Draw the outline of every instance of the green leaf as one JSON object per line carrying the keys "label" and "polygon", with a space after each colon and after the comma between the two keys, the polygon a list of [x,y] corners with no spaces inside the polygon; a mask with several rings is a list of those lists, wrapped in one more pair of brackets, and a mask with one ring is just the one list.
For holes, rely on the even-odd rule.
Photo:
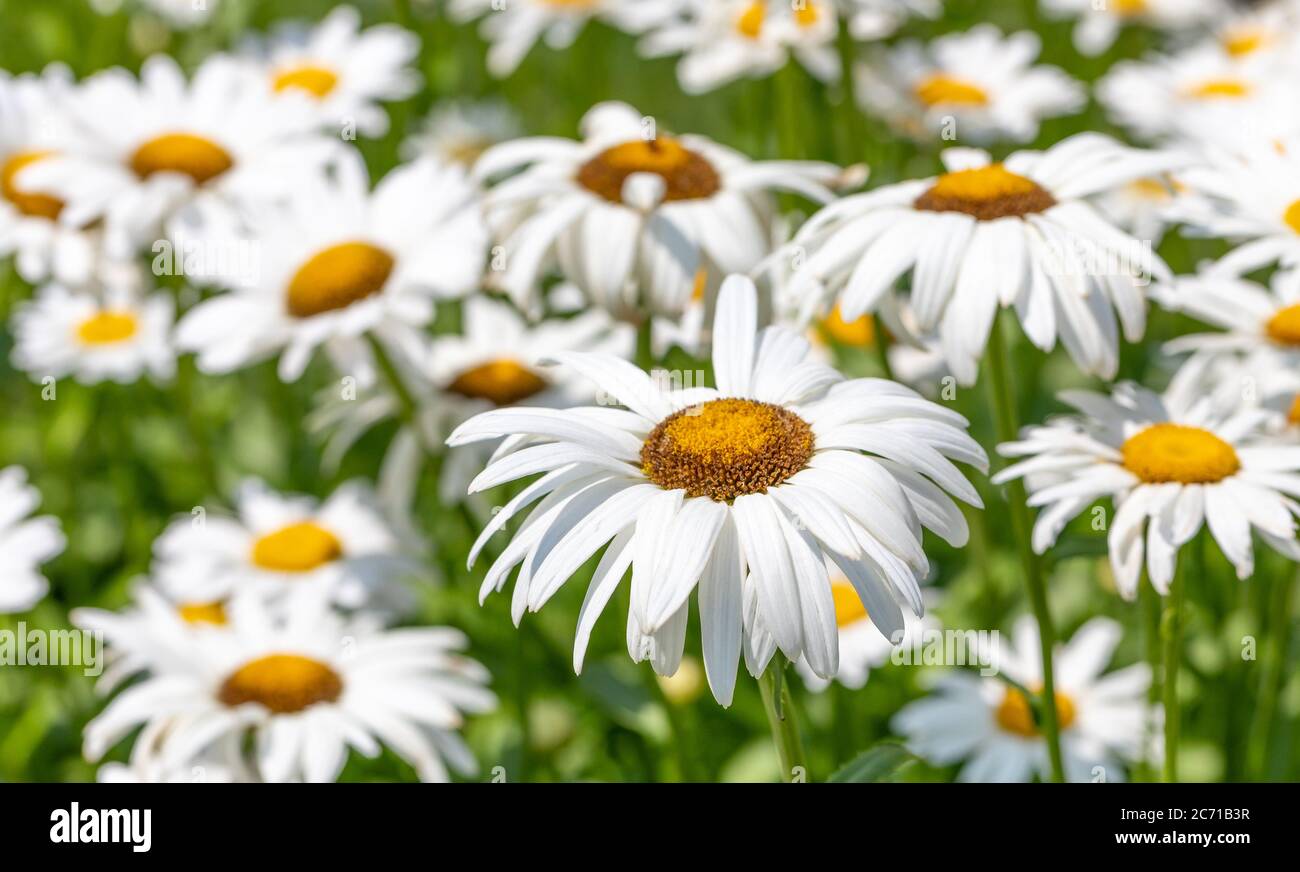
{"label": "green leaf", "polygon": [[891,742],[885,742],[873,746],[839,769],[827,779],[829,783],[877,783],[891,780],[906,765],[918,759],[901,745]]}

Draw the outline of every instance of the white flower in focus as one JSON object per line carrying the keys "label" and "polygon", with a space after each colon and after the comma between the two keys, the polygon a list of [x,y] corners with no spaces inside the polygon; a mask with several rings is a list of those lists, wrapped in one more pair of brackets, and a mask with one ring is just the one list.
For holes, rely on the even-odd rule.
{"label": "white flower in focus", "polygon": [[722,287],[713,327],[713,360],[716,388],[679,389],[613,356],[572,352],[554,355],[555,362],[587,377],[622,408],[605,405],[559,411],[513,408],[483,413],[460,426],[447,441],[451,446],[506,437],[494,460],[470,485],[473,492],[542,473],[498,511],[471,550],[470,563],[513,516],[533,505],[532,512],[483,579],[481,597],[501,588],[516,567],[512,616],[540,609],[586,561],[607,544],[580,615],[573,662],[580,671],[593,624],[631,568],[628,650],[634,661],[650,660],[658,674],[673,675],[682,657],[691,593],[698,591],[706,671],[716,700],[730,705],[741,650],[751,675],[760,675],[778,647],[793,661],[803,655],[816,675],[832,677],[839,669],[839,644],[827,558],[847,576],[885,636],[904,628],[903,611],[923,612],[917,580],[929,566],[920,539],[925,527],[957,546],[966,542],[966,523],[948,493],[976,506],[980,498],[949,458],[983,468],[987,458],[965,432],[966,420],[893,382],[871,379],[845,380],[831,368],[808,359],[809,342],[784,327],[757,328],[757,294],[751,280],[734,275]]}
{"label": "white flower in focus", "polygon": [[[1122,781],[1123,765],[1159,757],[1162,709],[1147,702],[1151,678],[1150,666],[1141,662],[1106,674],[1105,670],[1121,637],[1120,624],[1107,618],[1095,618],[1080,627],[1071,640],[1057,649],[1054,665],[1056,705],[1066,780],[1071,782]],[[942,676],[931,696],[905,706],[893,719],[893,726],[916,752],[939,766],[965,761],[957,779],[964,782],[1028,782],[1036,775],[1046,782],[1051,776],[1047,747],[1028,700],[1020,690],[996,677],[980,677],[970,672],[953,671]],[[1041,690],[1042,676],[1037,625],[1027,615],[1016,622],[1010,645],[1005,638],[997,648],[996,667],[1001,674],[1036,693]]]}
{"label": "white flower in focus", "polygon": [[62,552],[66,542],[56,518],[49,516],[29,517],[40,502],[40,493],[28,483],[26,470],[18,466],[9,466],[0,471],[0,613],[17,613],[29,610],[44,597],[49,588],[49,583],[39,570],[39,566]]}
{"label": "white flower in focus", "polygon": [[1040,119],[1078,112],[1087,101],[1082,86],[1059,68],[1034,64],[1042,44],[1036,33],[1025,31],[1005,36],[993,25],[979,25],[963,33],[948,34],[925,44],[910,40],[884,54],[882,63],[858,67],[859,95],[869,110],[887,117],[898,128],[918,138],[932,141],[944,135],[950,126],[960,140],[982,143],[1004,138],[1024,143],[1037,137]]}

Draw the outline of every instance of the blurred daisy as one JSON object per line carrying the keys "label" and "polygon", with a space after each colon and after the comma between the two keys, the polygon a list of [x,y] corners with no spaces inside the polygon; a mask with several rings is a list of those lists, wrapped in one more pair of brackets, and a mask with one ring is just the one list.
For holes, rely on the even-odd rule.
{"label": "blurred daisy", "polygon": [[752,675],[760,675],[778,647],[793,661],[804,655],[813,672],[827,678],[839,672],[839,642],[826,557],[849,578],[882,634],[903,630],[902,604],[915,614],[923,611],[917,579],[929,565],[920,540],[923,526],[958,546],[964,542],[964,521],[946,491],[975,506],[980,498],[949,458],[984,468],[986,457],[964,431],[965,419],[889,381],[845,380],[830,368],[809,360],[807,340],[780,326],[757,330],[757,294],[751,280],[734,275],[722,287],[713,330],[713,366],[717,388],[668,389],[664,381],[612,356],[571,352],[554,355],[555,361],[591,379],[610,399],[603,405],[559,411],[511,408],[484,413],[461,425],[447,441],[452,446],[507,437],[493,461],[470,485],[475,492],[542,472],[495,515],[470,552],[471,564],[487,542],[520,510],[537,505],[486,574],[480,596],[502,588],[514,568],[519,567],[512,606],[514,619],[539,609],[607,542],[579,618],[574,661],[580,671],[592,627],[630,567],[632,576],[627,641],[634,661],[650,660],[658,674],[672,675],[682,658],[691,592],[698,590],[705,667],[716,700],[730,705],[740,650]]}
{"label": "blurred daisy", "polygon": [[265,782],[336,780],[351,749],[369,758],[378,755],[381,743],[412,765],[422,781],[447,781],[449,767],[465,775],[477,769],[470,751],[457,734],[466,714],[486,712],[495,707],[495,697],[486,688],[487,670],[458,653],[467,642],[460,632],[447,628],[414,628],[384,632],[365,619],[346,619],[331,612],[323,598],[299,595],[286,615],[277,619],[262,611],[253,600],[244,600],[228,625],[176,646],[161,644],[150,652],[148,677],[120,693],[84,730],[84,755],[93,762],[138,726],[144,726],[136,742],[151,740],[155,746],[149,758],[166,772],[189,766],[213,748],[228,743],[251,748],[250,768]]}
{"label": "blurred daisy", "polygon": [[[195,28],[204,24],[209,20],[219,6],[220,0],[140,0],[141,4],[155,12],[174,28],[183,29]],[[120,5],[120,0],[107,0],[115,7]],[[106,0],[97,0],[98,5],[104,5]]]}
{"label": "blurred daisy", "polygon": [[1182,184],[1168,175],[1157,175],[1133,180],[1097,195],[1093,201],[1100,212],[1111,222],[1138,240],[1149,241],[1154,246],[1160,243],[1168,226],[1175,221],[1172,212],[1176,199],[1187,190]]}
{"label": "blurred daisy", "polygon": [[509,105],[503,102],[447,103],[434,109],[424,122],[420,131],[405,140],[401,149],[408,160],[430,155],[444,163],[459,165],[469,169],[486,150],[498,143],[521,136],[522,130],[519,120]]}
{"label": "blurred daisy", "polygon": [[1048,15],[1058,18],[1078,18],[1073,34],[1074,45],[1083,54],[1093,56],[1102,54],[1113,45],[1121,29],[1126,26],[1139,25],[1160,30],[1175,31],[1219,17],[1226,11],[1224,0],[1103,0],[1041,0],[1041,6]]}
{"label": "blurred daisy", "polygon": [[792,244],[807,255],[793,280],[794,296],[812,300],[834,300],[847,321],[877,309],[898,278],[911,271],[911,287],[906,300],[920,334],[938,331],[947,365],[962,384],[972,384],[995,317],[1000,307],[1014,307],[1027,336],[1039,349],[1051,350],[1059,338],[1081,370],[1112,378],[1119,362],[1115,310],[1129,342],[1140,339],[1145,329],[1145,303],[1142,287],[1148,272],[1164,278],[1169,270],[1150,248],[1113,227],[1085,198],[1168,168],[1174,160],[1168,155],[1131,149],[1101,134],[1078,134],[1043,152],[1018,151],[1002,162],[992,162],[987,152],[950,148],[941,154],[948,172],[936,178],[902,182],[843,199],[815,214],[798,232]]}
{"label": "blurred daisy", "polygon": [[1210,270],[1195,277],[1181,277],[1161,295],[1160,302],[1168,308],[1183,312],[1224,331],[1184,335],[1166,344],[1165,349],[1172,353],[1191,351],[1218,353],[1267,353],[1282,366],[1293,368],[1300,363],[1300,269],[1275,273],[1269,289],[1255,282]]}
{"label": "blurred daisy", "polygon": [[158,564],[155,570],[175,602],[200,605],[224,602],[237,593],[251,593],[277,604],[292,590],[317,587],[341,607],[395,610],[410,602],[409,584],[419,571],[376,504],[368,485],[356,481],[339,486],[322,504],[310,497],[278,494],[258,480],[245,480],[235,494],[233,517],[202,513],[173,521],[155,542],[154,549]]}
{"label": "blurred daisy", "polygon": [[987,142],[1003,138],[1022,143],[1035,138],[1042,118],[1076,113],[1086,101],[1082,86],[1057,67],[1033,66],[1042,45],[1036,33],[1025,31],[1005,36],[993,25],[979,25],[966,32],[945,35],[925,45],[911,40],[885,53],[883,63],[859,67],[859,93],[867,108],[883,115],[899,128],[922,140],[956,139]]}
{"label": "blurred daisy", "polygon": [[851,35],[854,39],[863,41],[887,38],[895,33],[909,17],[937,18],[943,13],[942,0],[839,0],[840,5]]}
{"label": "blurred daisy", "polygon": [[642,40],[641,51],[650,56],[684,54],[678,66],[678,77],[684,91],[693,95],[708,92],[742,77],[763,78],[784,67],[791,55],[818,79],[829,83],[841,77],[841,66],[835,47],[838,15],[831,0],[709,0],[689,0],[687,16],[668,22]]}
{"label": "blurred daisy", "polygon": [[[1067,781],[1075,782],[1123,780],[1123,765],[1158,757],[1158,749],[1150,747],[1160,732],[1161,710],[1147,701],[1151,678],[1149,665],[1141,663],[1104,673],[1122,634],[1119,623],[1106,618],[1093,618],[1056,652],[1054,670],[1057,718],[1061,728],[1061,747]],[[1051,778],[1047,749],[1030,704],[1021,690],[995,677],[980,677],[970,672],[952,671],[940,678],[934,695],[905,706],[893,719],[893,728],[905,737],[912,750],[939,766],[965,761],[957,779],[964,782],[1028,782],[1036,775],[1045,782]],[[998,673],[1035,693],[1041,689],[1042,677],[1037,626],[1030,616],[1017,620],[1010,645],[1005,638],[995,651]]]}
{"label": "blurred daisy", "polygon": [[98,293],[67,289],[58,285],[47,285],[38,289],[32,301],[19,304],[14,315],[15,344],[11,356],[14,367],[27,371],[33,379],[72,377],[81,383],[92,384],[107,380],[130,384],[145,375],[162,382],[171,378],[175,369],[175,353],[170,341],[174,308],[171,296],[163,291],[146,295],[107,287]]}
{"label": "blurred daisy", "polygon": [[631,33],[638,33],[674,13],[684,0],[513,0],[505,4],[497,0],[449,0],[447,7],[452,18],[461,22],[484,16],[480,32],[490,44],[487,61],[489,73],[499,78],[512,74],[540,38],[553,50],[567,50],[590,20],[597,20]]}
{"label": "blurred daisy", "polygon": [[486,232],[478,212],[477,191],[463,170],[425,158],[390,171],[371,193],[364,165],[355,151],[340,154],[332,175],[303,190],[288,203],[267,208],[251,218],[254,243],[261,256],[260,273],[251,285],[229,280],[234,289],[206,300],[187,313],[178,326],[177,341],[183,350],[197,351],[199,368],[207,372],[228,372],[282,351],[278,372],[285,382],[299,378],[317,348],[323,346],[337,368],[368,380],[372,376],[366,333],[401,342],[401,336],[432,321],[435,300],[462,296],[478,288],[487,248]]}
{"label": "blurred daisy", "polygon": [[43,598],[49,589],[48,580],[39,572],[39,566],[62,552],[66,542],[57,520],[52,516],[28,517],[40,503],[40,493],[27,482],[27,471],[18,465],[0,469],[0,613],[15,613],[27,611]]}
{"label": "blurred daisy", "polygon": [[1173,216],[1185,223],[1189,234],[1223,238],[1244,243],[1217,261],[1214,270],[1229,274],[1246,274],[1276,262],[1285,267],[1300,265],[1300,136],[1283,143],[1265,143],[1234,153],[1215,151],[1205,161],[1190,167],[1179,176],[1189,189],[1173,211]]}
{"label": "blurred daisy", "polygon": [[1235,410],[1224,411],[1199,389],[1199,379],[1177,376],[1162,396],[1129,382],[1118,386],[1108,395],[1086,391],[1062,391],[1059,399],[1082,413],[1024,429],[1020,441],[998,446],[1004,457],[1024,458],[993,477],[995,485],[1023,477],[1030,493],[1028,505],[1042,508],[1033,531],[1033,550],[1044,554],[1070,520],[1100,498],[1111,497],[1116,508],[1107,533],[1111,565],[1120,594],[1130,600],[1137,595],[1145,552],[1147,575],[1154,589],[1165,594],[1173,577],[1178,551],[1205,526],[1241,579],[1253,575],[1252,528],[1272,547],[1292,560],[1300,560],[1294,515],[1300,514],[1296,471],[1300,469],[1300,449],[1268,440],[1263,427],[1269,415],[1254,405],[1238,404]]}
{"label": "blurred daisy", "polygon": [[23,183],[57,197],[63,204],[59,219],[71,228],[102,221],[110,254],[118,258],[133,255],[139,246],[152,243],[173,217],[183,217],[190,226],[230,226],[250,207],[306,188],[338,144],[314,131],[319,121],[304,97],[272,97],[239,61],[221,55],[207,59],[188,83],[174,59],[159,54],[144,61],[139,80],[120,67],[92,75],[64,100],[77,136],[70,148],[40,161],[26,170]]}
{"label": "blurred daisy", "polygon": [[[1282,55],[1295,49],[1300,32],[1300,8],[1293,0],[1282,0],[1266,4],[1254,4],[1257,8],[1244,9],[1220,20],[1215,29],[1215,38],[1224,51],[1238,59],[1256,58],[1262,55]],[[1238,4],[1239,8],[1249,4]]]}
{"label": "blurred daisy", "polygon": [[354,7],[338,6],[311,28],[299,22],[279,27],[270,43],[250,42],[247,51],[260,65],[273,92],[294,92],[308,96],[333,132],[345,132],[353,126],[367,137],[384,136],[389,126],[389,118],[379,102],[405,100],[417,91],[420,77],[410,66],[420,51],[419,37],[394,24],[381,24],[362,30],[360,16]]}
{"label": "blurred daisy", "polygon": [[561,272],[595,303],[619,317],[638,322],[647,314],[678,315],[692,298],[702,269],[706,284],[715,289],[723,274],[752,270],[769,251],[774,203],[769,191],[791,191],[824,203],[833,197],[827,186],[836,180],[840,170],[829,164],[787,161],[755,162],[704,137],[661,135],[653,122],[623,103],[603,103],[589,111],[582,122],[583,142],[538,137],[505,143],[489,150],[478,162],[474,174],[483,180],[514,169],[524,170],[493,188],[485,198],[490,221],[503,241],[506,269],[492,280],[523,309],[528,309],[551,257],[557,259]]}
{"label": "blurred daisy", "polygon": [[69,146],[72,138],[66,113],[61,110],[61,102],[73,86],[69,70],[52,65],[39,76],[27,75],[12,77],[0,71],[0,257],[14,256],[14,267],[22,278],[33,285],[52,280],[71,286],[83,286],[96,277],[108,278],[118,265],[106,262],[98,242],[101,235],[93,228],[72,225],[60,219],[64,204],[60,198],[31,187],[28,169]]}

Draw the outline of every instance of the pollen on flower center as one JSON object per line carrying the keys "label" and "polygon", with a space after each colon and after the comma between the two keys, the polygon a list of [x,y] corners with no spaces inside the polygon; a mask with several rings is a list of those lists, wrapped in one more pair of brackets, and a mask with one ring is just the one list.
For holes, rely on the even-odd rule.
{"label": "pollen on flower center", "polygon": [[843,628],[856,623],[869,617],[868,613],[853,585],[845,580],[839,579],[833,581],[831,586],[837,626]]}
{"label": "pollen on flower center", "polygon": [[178,613],[185,622],[191,624],[208,624],[222,626],[227,625],[227,616],[223,602],[219,601],[188,603],[178,606]]}
{"label": "pollen on flower center", "polygon": [[[1035,721],[1029,701],[1021,691],[1013,687],[1008,687],[996,712],[996,720],[999,726],[1006,731],[1028,738],[1034,738],[1040,736],[1040,731]],[[1068,695],[1058,691],[1055,695],[1055,701],[1058,727],[1063,730],[1071,726],[1075,721],[1077,714],[1074,702]]]}
{"label": "pollen on flower center", "polygon": [[286,68],[275,75],[272,85],[274,91],[281,92],[291,89],[306,92],[318,99],[328,96],[337,85],[338,77],[335,72],[327,68],[309,64]]}
{"label": "pollen on flower center", "polygon": [[670,137],[660,136],[651,140],[632,140],[607,149],[579,167],[577,182],[588,190],[611,202],[621,203],[624,184],[628,177],[636,173],[658,174],[665,182],[664,201],[673,201],[708,198],[721,188],[719,174],[707,159]]}
{"label": "pollen on flower center", "polygon": [[255,565],[265,569],[281,572],[305,572],[313,570],[342,556],[342,545],[335,535],[312,521],[303,521],[290,524],[257,539],[253,545],[252,560]]}
{"label": "pollen on flower center", "polygon": [[226,678],[217,692],[218,700],[226,706],[233,707],[249,703],[259,703],[275,714],[290,714],[302,711],[315,704],[336,701],[343,691],[342,679],[330,666],[317,660],[297,654],[271,654],[246,663]]}
{"label": "pollen on flower center", "polygon": [[1265,326],[1266,333],[1273,341],[1283,345],[1292,346],[1300,346],[1300,304],[1294,304],[1281,309],[1274,313]]}
{"label": "pollen on flower center", "polygon": [[77,325],[77,336],[81,343],[94,346],[114,344],[128,340],[135,335],[138,329],[137,319],[133,313],[126,311],[101,310]]}
{"label": "pollen on flower center", "polygon": [[939,177],[930,188],[918,197],[914,203],[914,208],[924,211],[948,212],[953,211],[968,214],[979,220],[993,220],[1042,212],[1052,207],[1057,202],[1053,196],[1031,179],[1009,171],[999,162],[985,166],[947,173]]}
{"label": "pollen on flower center", "polygon": [[196,184],[203,184],[231,169],[234,164],[232,157],[223,147],[207,138],[184,132],[175,132],[161,135],[140,145],[129,160],[130,168],[143,180],[161,172],[172,172],[189,176]]}
{"label": "pollen on flower center", "polygon": [[28,192],[21,189],[16,185],[16,177],[21,170],[51,155],[50,151],[27,151],[11,154],[0,167],[0,195],[24,215],[55,220],[61,212],[64,204],[59,198],[45,194]]}
{"label": "pollen on flower center", "polygon": [[735,24],[736,31],[743,36],[750,39],[758,39],[762,32],[766,17],[766,3],[762,0],[756,0],[750,3],[737,18]]}
{"label": "pollen on flower center", "polygon": [[950,105],[982,106],[988,104],[988,95],[984,90],[974,83],[942,73],[935,73],[918,82],[914,90],[917,99],[927,106]]}
{"label": "pollen on flower center", "polygon": [[689,497],[705,496],[716,501],[730,501],[739,496],[766,491],[803,469],[814,452],[812,427],[792,412],[779,406],[752,400],[730,398],[714,400],[676,412],[659,422],[646,439],[640,454],[642,469],[647,478],[664,489],[684,489]]}
{"label": "pollen on flower center", "polygon": [[1123,466],[1145,483],[1215,483],[1234,474],[1241,468],[1238,457],[1232,445],[1205,429],[1165,422],[1152,425],[1128,438],[1121,448]]}
{"label": "pollen on flower center", "polygon": [[512,359],[502,358],[478,365],[461,373],[447,385],[446,391],[473,399],[485,399],[498,406],[514,405],[535,395],[546,389],[548,383],[529,368]]}
{"label": "pollen on flower center", "polygon": [[1235,99],[1248,96],[1252,90],[1249,84],[1240,80],[1223,78],[1225,79],[1212,79],[1202,82],[1191,88],[1187,92],[1191,97],[1204,100],[1225,99]]}
{"label": "pollen on flower center", "polygon": [[357,241],[338,244],[317,252],[299,267],[288,284],[286,306],[293,317],[305,318],[346,307],[381,291],[395,266],[395,260],[388,252],[370,243]]}

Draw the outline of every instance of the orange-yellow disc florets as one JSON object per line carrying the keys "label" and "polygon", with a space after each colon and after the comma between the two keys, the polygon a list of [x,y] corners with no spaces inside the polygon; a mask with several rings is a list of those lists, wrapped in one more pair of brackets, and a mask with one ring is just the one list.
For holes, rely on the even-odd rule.
{"label": "orange-yellow disc florets", "polygon": [[1208,430],[1172,423],[1157,423],[1140,431],[1126,440],[1121,449],[1123,466],[1145,483],[1173,483],[1192,484],[1217,482],[1234,474],[1240,469],[1240,462],[1233,446]]}
{"label": "orange-yellow disc florets", "polygon": [[547,389],[547,382],[531,369],[513,359],[502,358],[478,365],[461,373],[446,386],[449,392],[473,399],[484,399],[498,406],[508,406],[515,405]]}
{"label": "orange-yellow disc florets", "polygon": [[224,680],[217,693],[218,700],[225,705],[233,707],[248,703],[258,703],[277,714],[293,714],[321,702],[332,702],[338,699],[343,689],[342,679],[330,666],[315,659],[295,654],[271,654],[244,664]]}
{"label": "orange-yellow disc florets", "polygon": [[131,169],[141,178],[148,178],[157,173],[170,172],[187,175],[197,184],[203,184],[231,169],[234,164],[233,158],[222,146],[204,137],[182,132],[162,134],[140,145],[130,159]]}
{"label": "orange-yellow disc florets", "polygon": [[610,202],[621,203],[624,183],[634,173],[648,173],[660,176],[664,182],[664,201],[674,201],[708,198],[721,188],[719,173],[706,158],[670,137],[662,136],[654,139],[629,141],[605,150],[581,166],[577,174],[578,184]]}
{"label": "orange-yellow disc florets", "polygon": [[[997,723],[1004,730],[1023,737],[1032,738],[1039,736],[1040,732],[1033,715],[1033,711],[1028,700],[1019,689],[1008,687],[996,712]],[[1077,714],[1073,700],[1066,694],[1057,691],[1055,699],[1058,728],[1063,730],[1071,726],[1075,721]]]}
{"label": "orange-yellow disc florets", "polygon": [[252,562],[261,568],[279,572],[304,572],[313,570],[342,556],[342,545],[335,535],[312,521],[301,521],[283,527],[261,537],[253,543]]}
{"label": "orange-yellow disc florets", "polygon": [[286,307],[291,316],[305,318],[346,307],[381,291],[393,271],[396,261],[389,253],[371,243],[356,241],[338,244],[319,251],[301,265],[291,279],[287,288]]}
{"label": "orange-yellow disc florets", "polygon": [[1009,171],[1000,162],[982,167],[961,170],[941,175],[930,188],[917,198],[913,206],[918,210],[944,212],[954,211],[968,214],[980,220],[994,220],[1006,217],[1016,217],[1045,211],[1055,205],[1056,201],[1051,194],[1029,178]]}

